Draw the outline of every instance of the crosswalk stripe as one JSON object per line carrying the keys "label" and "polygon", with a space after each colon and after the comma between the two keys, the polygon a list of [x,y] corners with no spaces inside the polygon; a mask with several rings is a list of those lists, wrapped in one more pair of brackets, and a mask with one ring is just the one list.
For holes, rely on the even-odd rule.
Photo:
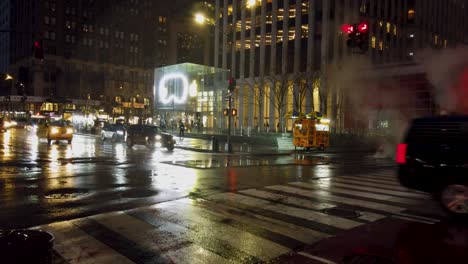
{"label": "crosswalk stripe", "polygon": [[116,251],[120,254],[137,263],[159,263],[164,264],[169,262],[158,253],[141,245],[136,242],[129,239],[119,233],[115,232],[91,218],[81,218],[72,222],[79,228]]}
{"label": "crosswalk stripe", "polygon": [[86,233],[75,226],[69,221],[64,222],[59,222],[39,227],[39,229],[52,233],[54,236],[54,249],[69,263],[80,263],[84,264],[99,263],[115,263],[130,264],[134,262],[120,254],[110,247],[101,242],[92,236]]}
{"label": "crosswalk stripe", "polygon": [[354,178],[367,179],[376,180],[384,182],[392,183],[397,184],[399,184],[399,181],[396,176],[386,176],[384,177],[372,175],[358,175]]}
{"label": "crosswalk stripe", "polygon": [[[202,248],[230,261],[239,261],[248,263],[252,262],[253,263],[260,262],[260,259],[253,257],[223,241],[209,236],[209,232],[196,233],[199,229],[196,225],[188,223],[183,219],[178,220],[177,218],[173,219],[172,215],[176,215],[172,212],[170,216],[167,212],[163,214],[159,209],[151,208],[140,208],[127,213],[134,217],[135,217],[157,228],[161,227],[161,224],[169,226],[170,232],[183,232],[180,234],[186,237],[196,245]],[[168,253],[170,257],[172,253]]]}
{"label": "crosswalk stripe", "polygon": [[[247,190],[239,191],[239,193],[245,194],[257,197],[259,198],[270,199],[280,202],[312,209],[317,210],[336,207],[336,205],[329,204],[321,202],[315,202],[308,200],[297,198],[279,194],[252,189]],[[383,218],[386,216],[367,212],[360,212],[361,216],[356,219],[359,219],[369,221],[375,221]]]}
{"label": "crosswalk stripe", "polygon": [[218,264],[222,264],[229,263],[230,261],[218,255],[195,244],[173,251],[166,253],[165,256],[170,259],[174,263],[180,263],[201,264],[209,263]]}
{"label": "crosswalk stripe", "polygon": [[427,221],[414,218],[402,216],[396,215],[391,216],[394,218],[405,220],[416,222],[418,222],[426,224],[434,224],[434,222]]}
{"label": "crosswalk stripe", "polygon": [[[232,246],[255,257],[265,261],[290,251],[290,249],[263,238],[257,236],[222,223],[211,221],[202,216],[197,209],[192,206],[187,206],[175,201],[167,204],[163,209],[176,214],[178,219],[185,219],[186,221],[193,222],[200,232],[208,236],[227,242]],[[243,243],[245,240],[257,246],[253,247],[249,244]],[[160,208],[157,204],[152,208]],[[226,234],[236,234],[235,236]],[[242,236],[242,240],[237,238]],[[185,212],[182,214],[179,212]]]}
{"label": "crosswalk stripe", "polygon": [[220,194],[214,194],[207,197],[208,200],[213,199],[213,200],[227,203],[234,202],[256,208],[260,204],[264,204],[264,205],[261,209],[275,212],[299,218],[342,229],[349,229],[363,224],[361,223],[350,220],[328,215],[321,213],[292,207],[279,204],[273,204],[270,202],[265,206],[265,200],[258,199],[238,194],[232,193],[222,193]]}
{"label": "crosswalk stripe", "polygon": [[258,226],[291,238],[296,239],[306,244],[311,244],[329,236],[329,235],[315,230],[296,225],[292,223],[282,221],[239,209],[219,203],[215,203],[207,200],[198,199],[196,204],[205,208],[213,210],[213,212],[247,224]]}
{"label": "crosswalk stripe", "polygon": [[[333,178],[332,181],[346,183],[351,184],[355,184],[359,185],[364,186],[374,187],[400,191],[412,193],[417,193],[413,191],[404,187],[397,186],[379,183],[369,182],[356,179],[350,179],[342,177],[336,177],[338,178]],[[421,195],[426,196],[428,196],[427,195],[420,193]]]}
{"label": "crosswalk stripe", "polygon": [[352,176],[341,176],[336,178],[350,179],[353,180],[357,180],[365,182],[369,182],[376,183],[384,184],[390,186],[400,187],[401,185],[399,182],[395,181],[381,180],[369,178],[364,177]]}
{"label": "crosswalk stripe", "polygon": [[417,199],[426,199],[429,197],[426,195],[418,194],[399,191],[393,190],[389,190],[373,187],[360,186],[357,184],[341,182],[338,181],[340,180],[331,179],[332,185],[332,189],[336,186],[358,190],[367,191],[385,194],[399,196],[407,197]]}
{"label": "crosswalk stripe", "polygon": [[137,242],[150,249],[157,252],[165,252],[161,255],[173,263],[183,262],[190,258],[191,263],[226,263],[228,260],[196,245],[183,238],[184,233],[171,233],[164,229],[167,225],[163,226],[155,227],[143,221],[124,213],[119,212],[117,213],[113,213],[95,216],[92,217],[105,226],[123,235],[133,241]]}
{"label": "crosswalk stripe", "polygon": [[[103,214],[90,217],[106,227],[116,232],[137,243],[139,243],[146,248],[159,252],[171,250],[173,248],[177,248],[186,246],[191,243],[186,240],[179,234],[170,233],[163,229],[164,226],[157,228],[122,212],[116,212],[114,213]],[[165,240],[161,240],[162,236]]]}
{"label": "crosswalk stripe", "polygon": [[301,182],[294,182],[289,184],[296,186],[308,188],[313,189],[319,188],[324,189],[330,189],[331,192],[354,196],[359,197],[373,199],[377,200],[394,202],[404,204],[412,205],[416,204],[421,201],[407,198],[401,198],[389,195],[385,195],[381,194],[371,193],[348,189],[336,187],[331,188],[326,184],[321,183],[313,184]]}
{"label": "crosswalk stripe", "polygon": [[320,200],[324,200],[353,205],[371,209],[387,212],[394,213],[399,212],[404,210],[404,208],[396,206],[372,202],[364,200],[338,196],[333,194],[326,190],[305,190],[288,186],[277,185],[275,186],[269,186],[265,188],[275,190],[281,191],[287,193],[295,194]]}

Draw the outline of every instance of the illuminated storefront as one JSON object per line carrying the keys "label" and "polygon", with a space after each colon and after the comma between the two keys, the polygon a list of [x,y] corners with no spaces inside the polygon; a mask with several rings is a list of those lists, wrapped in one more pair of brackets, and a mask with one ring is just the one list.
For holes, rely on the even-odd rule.
{"label": "illuminated storefront", "polygon": [[227,89],[227,82],[228,72],[222,69],[189,63],[185,63],[161,68],[155,69],[154,95],[155,98],[154,103],[155,108],[156,124],[163,127],[176,129],[181,121],[190,129],[208,128],[221,129],[225,128],[226,123],[222,112],[225,102],[223,99]]}

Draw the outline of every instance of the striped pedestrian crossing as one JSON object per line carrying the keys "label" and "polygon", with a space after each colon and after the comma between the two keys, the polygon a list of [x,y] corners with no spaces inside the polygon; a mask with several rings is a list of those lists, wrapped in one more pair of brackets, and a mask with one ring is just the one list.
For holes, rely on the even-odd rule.
{"label": "striped pedestrian crossing", "polygon": [[[440,219],[407,213],[407,209],[415,205],[430,203],[428,196],[390,184],[397,179],[391,175],[376,173],[372,175],[359,175],[312,179],[301,182],[290,182],[282,184],[207,195],[196,199],[185,198],[130,210],[101,214],[73,220],[36,227],[51,232],[55,237],[54,249],[67,263],[250,263],[265,262],[307,245],[313,244],[323,239],[360,226],[386,218],[395,218],[427,224],[437,223]],[[355,217],[335,215],[328,213],[330,209],[341,209],[357,212]],[[387,183],[360,180],[364,177],[388,177]]]}

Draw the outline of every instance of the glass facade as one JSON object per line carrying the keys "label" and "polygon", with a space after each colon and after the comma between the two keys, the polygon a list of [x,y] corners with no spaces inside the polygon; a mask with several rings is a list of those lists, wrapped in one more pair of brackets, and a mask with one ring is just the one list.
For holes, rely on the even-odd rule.
{"label": "glass facade", "polygon": [[227,90],[227,82],[229,71],[221,69],[202,65],[188,63],[184,63],[155,69],[154,90],[154,105],[157,125],[168,128],[176,129],[181,121],[189,129],[205,128],[212,129],[222,129],[226,127],[226,121],[223,115],[223,110],[226,104],[224,97]]}

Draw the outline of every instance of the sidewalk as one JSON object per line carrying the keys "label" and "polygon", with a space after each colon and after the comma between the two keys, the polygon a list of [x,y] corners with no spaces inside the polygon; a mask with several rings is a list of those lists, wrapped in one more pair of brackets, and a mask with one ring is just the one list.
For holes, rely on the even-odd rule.
{"label": "sidewalk", "polygon": [[[276,145],[256,145],[245,143],[232,143],[233,153],[238,154],[252,154],[275,155],[288,155],[292,152],[289,150],[279,150]],[[189,150],[193,151],[211,153],[217,152],[212,150],[212,144],[211,140],[196,138],[186,138],[173,137],[176,139],[176,143],[175,147],[179,149]],[[226,141],[219,141],[219,153],[227,153],[226,145]]]}

